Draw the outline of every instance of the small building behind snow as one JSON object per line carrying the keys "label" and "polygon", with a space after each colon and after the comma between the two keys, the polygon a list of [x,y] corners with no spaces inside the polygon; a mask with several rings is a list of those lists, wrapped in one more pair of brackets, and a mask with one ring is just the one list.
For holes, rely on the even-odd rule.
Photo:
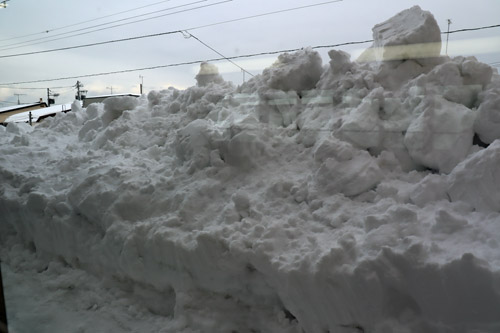
{"label": "small building behind snow", "polygon": [[37,103],[23,104],[0,108],[0,124],[6,123],[7,118],[8,118],[14,115],[26,112],[38,110],[47,107],[47,104],[44,102],[39,102]]}
{"label": "small building behind snow", "polygon": [[59,105],[54,105],[37,109],[26,111],[20,112],[7,117],[3,122],[4,124],[11,123],[18,123],[22,122],[29,123],[30,121],[30,112],[31,114],[31,121],[33,124],[39,122],[48,117],[54,116],[58,113],[62,112],[67,113],[65,112],[71,111],[71,104],[63,104]]}
{"label": "small building behind snow", "polygon": [[124,93],[126,94],[110,94],[104,95],[88,96],[83,99],[83,108],[85,108],[89,105],[93,103],[97,103],[102,102],[106,99],[112,97],[125,97],[123,96],[137,97],[137,98],[141,96],[140,94]]}

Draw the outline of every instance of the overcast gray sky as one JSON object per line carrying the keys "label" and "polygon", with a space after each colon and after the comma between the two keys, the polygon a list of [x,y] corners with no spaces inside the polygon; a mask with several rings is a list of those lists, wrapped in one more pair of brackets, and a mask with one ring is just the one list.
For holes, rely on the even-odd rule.
{"label": "overcast gray sky", "polygon": [[[147,0],[141,1],[123,0],[117,1],[89,0],[85,1],[65,0],[10,0],[8,8],[0,8],[0,56],[28,52],[33,52],[163,32],[188,29],[234,19],[297,7],[321,3],[329,0],[219,0]],[[402,10],[417,5],[432,12],[444,32],[447,28],[447,18],[452,20],[451,30],[500,24],[500,0],[459,1],[455,0],[344,0],[335,3],[190,30],[199,39],[226,56],[230,56],[371,39],[371,28]],[[19,89],[57,87],[51,90],[60,94],[56,103],[70,102],[74,99],[76,79],[14,85],[9,88],[1,87],[3,83],[39,80],[124,70],[199,60],[205,60],[220,57],[216,53],[192,38],[186,39],[181,33],[151,38],[48,53],[0,59],[0,106],[17,101],[15,94],[26,94],[19,97],[25,103],[37,101],[41,97],[46,100],[45,90]],[[195,84],[194,78],[199,65],[182,66],[79,79],[91,95],[109,93],[113,86],[113,93],[139,93],[139,75],[143,76],[145,92],[170,86],[185,88]],[[449,54],[454,55],[462,54],[473,55],[485,63],[500,62],[500,28],[450,35],[450,43],[465,39],[466,43],[450,44]],[[259,74],[264,67],[272,63],[276,55],[235,61],[253,74]],[[238,67],[219,61],[218,65],[225,79],[240,85],[244,77]],[[89,31],[170,13],[170,15],[90,33]],[[341,48],[352,53],[371,44]],[[157,12],[130,20],[124,19],[151,12]],[[326,54],[327,50],[323,50],[324,62],[328,61]],[[22,42],[32,44],[22,48]],[[46,41],[50,39],[69,37],[53,41]],[[122,20],[113,24],[106,23]]]}

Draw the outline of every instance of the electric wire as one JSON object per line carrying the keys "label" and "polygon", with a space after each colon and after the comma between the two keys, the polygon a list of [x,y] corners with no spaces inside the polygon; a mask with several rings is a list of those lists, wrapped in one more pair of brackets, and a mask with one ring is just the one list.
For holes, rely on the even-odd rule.
{"label": "electric wire", "polygon": [[135,18],[156,13],[180,8],[208,1],[209,0],[198,0],[190,3],[172,7],[150,13],[138,15],[131,17],[113,21],[96,25],[90,27],[82,28],[54,35],[53,36],[40,38],[18,43],[9,44],[1,46],[0,51],[3,51],[20,48],[49,42],[79,36],[86,34],[105,30],[121,26],[145,21],[153,19],[185,12],[220,4],[233,1],[234,0],[227,0],[208,5],[200,6],[178,11],[172,13],[164,14],[139,20],[119,24],[108,27],[105,27],[81,33],[74,34],[70,36],[55,38],[54,37],[60,36],[95,28],[100,27],[119,22],[121,22]]}
{"label": "electric wire", "polygon": [[21,53],[8,55],[0,55],[0,58],[9,58],[14,57],[31,55],[38,54],[48,53],[73,49],[90,47],[95,46],[121,42],[147,38],[156,37],[178,33],[182,31],[178,30],[176,31],[171,31],[153,34],[125,38],[100,42],[85,44],[73,46],[47,50],[30,52]]}
{"label": "electric wire", "polygon": [[111,17],[134,11],[145,8],[157,5],[163,3],[173,1],[171,0],[165,0],[146,5],[119,12],[84,21],[60,27],[45,30],[40,32],[27,34],[25,35],[12,37],[4,39],[0,39],[0,42],[6,41],[8,40],[19,39],[32,36],[49,33],[55,31],[62,30],[71,27],[91,22],[97,21],[102,19]]}
{"label": "electric wire", "polygon": [[60,89],[71,88],[75,86],[70,86],[52,87],[14,87],[4,86],[0,86],[0,89],[4,89],[23,90],[46,90],[47,88],[52,89]]}
{"label": "electric wire", "polygon": [[[188,30],[188,31],[200,29],[208,27],[230,23],[246,20],[254,18],[278,14],[293,11],[314,7],[326,5],[333,3],[341,2],[344,0],[334,0],[325,2],[290,8],[248,16],[229,20],[212,23],[205,25],[192,27],[179,30]],[[3,51],[23,47],[44,43],[64,39],[69,38],[100,31],[117,27],[129,24],[140,22],[147,20],[183,12],[182,10],[177,12],[171,13],[159,16],[131,22],[121,24],[99,29],[94,30],[73,35],[48,40],[40,42],[27,45],[20,46],[9,48],[0,48],[0,51]],[[217,5],[232,1],[234,0],[227,0],[212,4],[201,6],[186,10],[184,11],[192,10],[198,9],[215,5]],[[12,55],[7,55],[7,57],[14,56]]]}
{"label": "electric wire", "polygon": [[[162,65],[147,67],[107,72],[80,75],[58,78],[36,80],[28,81],[5,83],[0,83],[0,88],[13,88],[4,86],[23,84],[44,82],[57,81],[71,79],[101,76],[125,73],[138,71],[159,69],[162,68],[175,67],[187,65],[198,64],[205,62],[216,62],[225,60],[227,61],[237,59],[256,57],[268,55],[272,55],[289,52],[295,52],[304,48],[296,48],[292,49],[285,49],[281,50],[247,54],[243,55],[226,57],[221,55],[223,57],[206,60],[198,60]],[[335,44],[320,45],[309,47],[313,49],[333,48],[343,46],[364,44],[372,42],[374,40],[364,40],[362,41],[354,41]],[[494,62],[489,65],[500,65],[500,62]],[[495,27],[497,26],[489,26],[487,27],[480,27],[485,29]],[[471,28],[466,30],[480,30],[477,28]],[[212,48],[204,43],[206,47]],[[459,31],[463,31],[466,29],[462,29]],[[212,50],[219,54],[216,50]],[[44,87],[39,89],[45,89]],[[191,33],[190,35],[194,37]]]}
{"label": "electric wire", "polygon": [[190,31],[210,27],[218,25],[236,22],[266,16],[287,12],[314,7],[321,6],[333,3],[341,2],[344,0],[334,0],[297,7],[280,10],[264,13],[229,20],[208,24],[194,27],[187,29],[182,29]]}
{"label": "electric wire", "polygon": [[[294,48],[296,49],[291,49],[256,53],[234,56],[200,60],[196,60],[184,62],[138,68],[90,74],[78,75],[58,78],[35,80],[18,82],[0,83],[0,88],[5,85],[9,86],[11,85],[35,83],[57,81],[82,78],[102,76],[149,70],[189,65],[198,64],[205,62],[215,62],[224,61],[270,55],[288,52],[294,52],[304,49],[302,48]],[[315,46],[311,47],[313,49],[330,48],[348,45],[359,44],[370,42],[371,41],[360,41],[358,42],[350,42],[335,44]]]}
{"label": "electric wire", "polygon": [[[121,42],[140,39],[147,38],[155,37],[172,34],[180,33],[182,30],[173,30],[154,34],[131,37],[120,39],[86,44],[67,47],[53,49],[40,51],[28,52],[15,54],[5,55],[0,56],[0,58],[7,58],[53,52],[74,49]],[[270,12],[241,18],[233,20],[218,22],[206,26],[211,26],[228,23],[264,16],[312,7],[315,6],[323,5],[341,1],[344,0],[336,0],[332,1],[304,6],[291,8],[278,11]],[[187,29],[182,29],[185,31],[202,28],[203,26],[196,27]],[[61,38],[50,40],[51,41],[73,37],[74,36],[67,36]],[[101,30],[101,29],[92,31],[80,34],[79,35],[85,34]],[[213,5],[220,4],[225,2],[232,1],[231,0],[221,2],[212,4]],[[116,26],[105,28],[106,29],[116,27]],[[6,50],[8,49],[0,49],[0,51]]]}
{"label": "electric wire", "polygon": [[481,27],[469,28],[454,30],[447,32],[441,32],[441,34],[451,34],[463,32],[472,31],[484,30],[487,29],[496,28],[500,27],[500,23],[496,25],[485,26]]}
{"label": "electric wire", "polygon": [[248,74],[253,77],[254,77],[254,75],[227,57],[209,45],[199,39],[199,38],[192,34],[187,31],[186,32],[189,36],[193,38],[203,45],[211,50],[220,56],[226,59],[226,60],[242,70],[244,72]]}
{"label": "electric wire", "polygon": [[[175,30],[152,34],[130,37],[125,38],[85,44],[53,49],[38,51],[21,53],[6,55],[0,55],[0,59],[3,58],[7,58],[30,55],[46,53],[68,50],[102,45],[142,39],[156,37],[173,34],[180,33],[183,31],[187,31],[204,27],[227,23],[233,22],[232,20],[230,21],[224,21],[204,26],[180,30]],[[474,31],[495,28],[500,26],[500,25],[489,26],[463,29],[448,32],[451,34],[454,33],[469,31]],[[373,42],[373,40],[367,40],[360,43]],[[358,44],[361,42],[353,42],[353,44]],[[446,32],[442,32],[442,34],[449,34]],[[246,17],[245,20],[252,17]]]}

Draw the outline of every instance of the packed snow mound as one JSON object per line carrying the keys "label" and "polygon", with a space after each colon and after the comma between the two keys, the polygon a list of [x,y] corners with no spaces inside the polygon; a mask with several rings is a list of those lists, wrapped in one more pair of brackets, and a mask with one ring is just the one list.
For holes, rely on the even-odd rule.
{"label": "packed snow mound", "polygon": [[[353,62],[344,51],[330,50],[330,65],[323,68],[318,53],[306,49],[281,56],[277,63],[238,88],[220,79],[214,65],[203,64],[194,87],[151,92],[137,99],[115,98],[48,119],[33,128],[25,124],[10,124],[0,132],[0,247],[10,254],[23,243],[43,261],[56,260],[133,289],[148,290],[144,303],[150,310],[172,319],[171,332],[397,332],[422,333],[500,331],[500,268],[499,143],[484,144],[499,133],[494,122],[487,126],[478,116],[495,119],[495,101],[500,94],[498,75],[472,57],[444,58],[421,67],[415,60],[400,60],[397,64]],[[417,15],[412,29],[401,27],[401,18],[384,22],[387,31],[402,31],[410,37],[427,15],[414,8],[401,16]],[[475,133],[484,140],[482,146],[473,145]],[[22,269],[22,265],[11,259],[6,264]]]}
{"label": "packed snow mound", "polygon": [[294,53],[287,53],[281,54],[272,66],[264,70],[262,74],[255,79],[243,85],[241,92],[251,92],[256,90],[263,85],[269,88],[285,91],[291,91],[299,93],[309,90],[314,89],[323,72],[322,59],[319,53],[310,48],[306,48]]}
{"label": "packed snow mound", "polygon": [[373,46],[359,58],[362,61],[380,61],[401,60],[414,59],[418,62],[425,63],[425,58],[434,58],[439,57],[441,49],[441,31],[435,19],[431,13],[427,11],[423,11],[418,5],[399,13],[385,22],[376,25],[373,29]]}
{"label": "packed snow mound", "polygon": [[224,82],[223,78],[222,77],[219,73],[218,69],[215,65],[204,62],[200,64],[200,68],[199,72],[196,76],[195,78],[197,82],[198,86],[205,86],[209,84],[210,83],[220,83]]}
{"label": "packed snow mound", "polygon": [[448,192],[452,200],[470,203],[474,208],[480,211],[493,211],[500,212],[500,191],[497,190],[500,188],[500,157],[500,140],[497,140],[492,144],[488,148],[478,152],[455,168],[450,175],[449,186]]}
{"label": "packed snow mound", "polygon": [[449,172],[461,161],[467,156],[472,146],[473,138],[474,134],[473,127],[475,116],[473,111],[462,105],[448,101],[440,96],[429,96],[424,99],[414,112],[420,113],[410,124],[405,135],[404,143],[414,161],[433,169],[445,172]]}
{"label": "packed snow mound", "polygon": [[500,80],[497,76],[495,81],[487,87],[486,91],[482,92],[478,97],[480,101],[480,104],[478,108],[474,126],[474,130],[482,141],[489,144],[495,140],[500,139]]}

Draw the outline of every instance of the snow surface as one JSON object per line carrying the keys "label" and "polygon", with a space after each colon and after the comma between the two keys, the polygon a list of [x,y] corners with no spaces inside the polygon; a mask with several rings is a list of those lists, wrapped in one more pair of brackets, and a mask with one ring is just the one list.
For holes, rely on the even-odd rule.
{"label": "snow surface", "polygon": [[[307,48],[293,54],[283,54],[273,66],[238,88],[223,81],[214,65],[202,64],[196,86],[180,91],[173,88],[138,97],[111,98],[83,109],[75,102],[71,112],[44,120],[36,129],[22,123],[0,127],[0,241],[10,323],[14,332],[278,332],[471,333],[500,331],[500,164],[499,74],[471,57],[352,62],[347,53],[332,49],[327,67],[316,52]],[[431,14],[415,7],[384,23],[383,40],[405,43],[435,41],[421,23],[434,21]]]}

